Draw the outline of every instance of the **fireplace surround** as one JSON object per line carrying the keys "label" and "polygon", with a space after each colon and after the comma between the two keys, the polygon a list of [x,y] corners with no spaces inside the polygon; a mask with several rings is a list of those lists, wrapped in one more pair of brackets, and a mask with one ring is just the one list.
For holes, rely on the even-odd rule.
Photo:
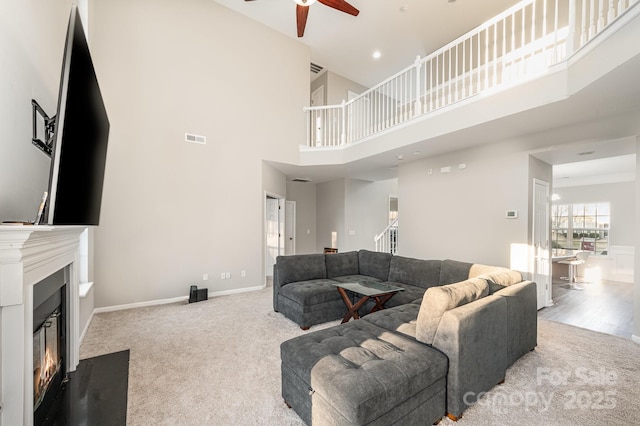
{"label": "fireplace surround", "polygon": [[78,281],[80,236],[86,227],[62,226],[22,226],[0,225],[0,394],[0,426],[33,424],[34,416],[34,286],[58,271],[64,270],[66,286],[61,296],[67,318],[65,328],[65,342],[61,352],[69,355],[63,364],[63,374],[76,370],[79,360],[79,286]]}

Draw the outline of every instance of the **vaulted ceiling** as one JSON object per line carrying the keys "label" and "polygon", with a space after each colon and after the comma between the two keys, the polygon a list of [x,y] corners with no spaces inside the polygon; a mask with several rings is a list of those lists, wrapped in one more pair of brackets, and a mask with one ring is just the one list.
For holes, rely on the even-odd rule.
{"label": "vaulted ceiling", "polygon": [[[302,38],[297,38],[296,23],[296,5],[294,0],[214,0],[225,6],[309,46],[313,63],[365,86],[370,87],[393,75],[414,62],[416,56],[424,56],[443,46],[517,3],[517,0],[347,0],[360,11],[358,16],[352,16],[317,2],[310,6],[305,32]],[[612,175],[635,175],[635,140],[628,139],[615,144],[610,141],[591,141],[591,147],[581,143],[545,150],[535,155],[556,167],[557,174],[578,177],[578,181],[584,181],[585,174]],[[322,180],[323,171],[334,169],[329,173],[340,173],[335,168],[317,167],[306,171],[317,175],[317,179]],[[380,176],[392,176],[395,172],[386,164]],[[377,60],[372,54],[380,51],[380,56]],[[626,91],[613,88],[622,94]],[[363,168],[370,169],[366,164],[361,164]],[[595,154],[583,154],[592,150]]]}

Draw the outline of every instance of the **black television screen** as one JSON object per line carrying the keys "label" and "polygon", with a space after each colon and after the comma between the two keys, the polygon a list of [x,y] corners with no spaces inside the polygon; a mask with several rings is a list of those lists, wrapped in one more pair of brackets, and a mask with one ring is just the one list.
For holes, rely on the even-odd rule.
{"label": "black television screen", "polygon": [[62,66],[49,184],[49,199],[46,214],[46,222],[51,225],[99,225],[109,130],[110,125],[98,83],[85,34],[77,8],[73,5],[69,21]]}

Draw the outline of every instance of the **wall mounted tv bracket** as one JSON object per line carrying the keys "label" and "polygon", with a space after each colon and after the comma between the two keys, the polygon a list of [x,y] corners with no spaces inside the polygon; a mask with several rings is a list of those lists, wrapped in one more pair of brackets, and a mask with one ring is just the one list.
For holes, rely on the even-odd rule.
{"label": "wall mounted tv bracket", "polygon": [[[51,158],[54,140],[54,135],[56,124],[56,116],[49,117],[38,103],[32,99],[32,114],[33,132],[32,143]],[[37,137],[37,121],[38,123],[37,114],[41,117],[44,124],[44,141],[43,141]]]}

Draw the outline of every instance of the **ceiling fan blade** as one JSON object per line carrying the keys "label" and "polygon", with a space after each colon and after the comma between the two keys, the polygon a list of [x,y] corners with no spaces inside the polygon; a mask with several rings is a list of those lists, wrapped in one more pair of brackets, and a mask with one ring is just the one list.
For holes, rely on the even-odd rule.
{"label": "ceiling fan blade", "polygon": [[327,6],[338,10],[354,16],[358,16],[359,10],[344,0],[317,0],[321,3]]}
{"label": "ceiling fan blade", "polygon": [[309,10],[309,6],[296,5],[297,30],[298,37],[303,37],[306,25]]}

